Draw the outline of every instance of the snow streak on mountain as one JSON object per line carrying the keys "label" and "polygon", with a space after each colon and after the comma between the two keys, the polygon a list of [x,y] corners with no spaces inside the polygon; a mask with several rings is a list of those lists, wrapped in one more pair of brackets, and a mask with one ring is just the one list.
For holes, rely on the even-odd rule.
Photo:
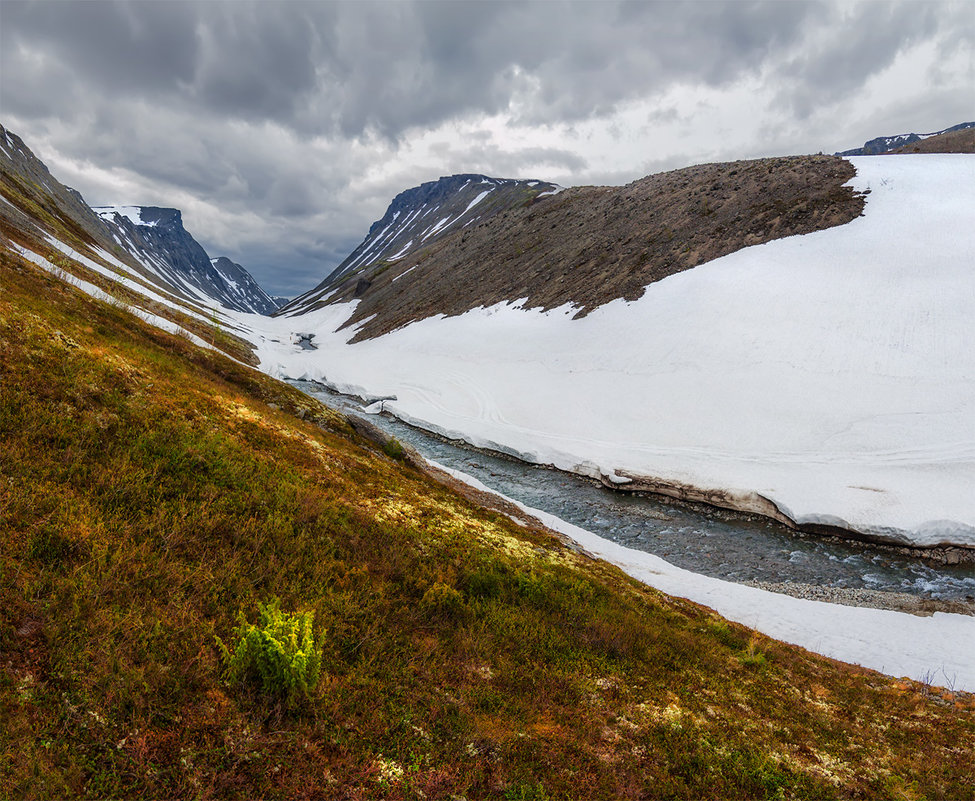
{"label": "snow streak on mountain", "polygon": [[906,145],[921,141],[930,138],[958,131],[975,128],[975,122],[964,122],[940,131],[924,134],[908,133],[891,136],[885,136],[877,137],[868,141],[861,147],[839,152],[834,155],[842,156],[875,155],[889,152]]}
{"label": "snow streak on mountain", "polygon": [[93,209],[108,226],[115,242],[167,282],[189,296],[216,300],[227,307],[238,311],[271,314],[278,306],[241,266],[224,257],[211,259],[202,247],[184,228],[180,211],[172,208],[129,206],[106,206]]}

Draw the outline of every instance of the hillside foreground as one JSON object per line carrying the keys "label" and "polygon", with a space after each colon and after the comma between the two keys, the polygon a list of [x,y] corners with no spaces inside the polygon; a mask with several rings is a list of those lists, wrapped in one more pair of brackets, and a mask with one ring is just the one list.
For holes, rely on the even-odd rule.
{"label": "hillside foreground", "polygon": [[[98,301],[12,251],[1,251],[0,308],[0,650],[0,795],[13,797],[390,798],[966,798],[975,769],[973,699],[851,667],[767,639],[692,603],[668,597],[579,552],[526,517],[520,523],[475,505],[357,438],[342,417],[276,380],[142,321],[120,300]],[[238,611],[253,620],[256,605],[274,598],[287,610],[312,609],[324,645],[322,681],[296,705],[286,705],[251,685],[225,682],[215,636],[230,639]]]}
{"label": "hillside foreground", "polygon": [[[686,573],[644,552],[621,549],[579,530],[570,530],[568,535],[587,539],[587,547],[652,586],[719,609],[723,615],[768,634],[837,659],[955,689],[975,689],[975,653],[964,645],[972,640],[973,617],[953,614],[921,618],[890,612],[882,613],[791,598]],[[284,321],[234,314],[215,304],[202,312],[146,285],[139,274],[73,228],[50,217],[43,240],[17,226],[4,229],[13,239],[12,248],[25,259],[43,267],[57,277],[110,304],[132,308],[145,321],[209,349],[215,346],[249,364],[258,363],[243,336],[276,353],[307,355],[308,337],[322,341],[321,335],[291,331]],[[16,190],[11,199],[22,208],[37,209]],[[335,345],[328,355],[331,359],[348,350]],[[281,370],[280,365],[265,360],[264,371]],[[716,501],[739,500],[724,493]],[[550,524],[558,529],[562,521],[552,520]],[[294,320],[306,323],[306,315]]]}
{"label": "hillside foreground", "polygon": [[[651,284],[639,300],[609,302],[577,320],[572,305],[546,311],[510,303],[425,319],[374,339],[348,344],[356,330],[337,330],[355,312],[355,300],[289,319],[249,320],[262,368],[277,376],[314,379],[363,397],[395,397],[382,408],[422,427],[531,461],[601,478],[606,484],[661,491],[761,513],[800,525],[834,527],[875,540],[918,546],[975,546],[975,356],[967,334],[975,301],[975,225],[975,156],[930,154],[854,158],[854,188],[868,193],[864,215],[842,226],[751,246]],[[297,330],[312,334],[318,350],[303,350],[292,344]]]}

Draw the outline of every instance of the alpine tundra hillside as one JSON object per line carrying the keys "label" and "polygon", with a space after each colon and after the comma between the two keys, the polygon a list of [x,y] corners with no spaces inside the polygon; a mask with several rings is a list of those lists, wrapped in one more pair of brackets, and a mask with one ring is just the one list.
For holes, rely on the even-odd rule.
{"label": "alpine tundra hillside", "polygon": [[[720,582],[707,584],[709,606],[746,596],[751,607],[806,632],[828,627],[828,642],[873,643],[874,655],[926,683],[885,676],[766,638],[703,607],[650,589],[646,583],[664,577],[679,595],[702,583],[658,561],[641,563],[635,581],[517,507],[454,480],[402,450],[361,437],[346,419],[298,391],[240,363],[248,354],[230,329],[285,357],[300,347],[288,339],[289,321],[190,303],[139,281],[84,228],[91,218],[51,177],[41,186],[4,183],[0,243],[0,536],[0,796],[14,798],[573,798],[966,798],[975,769],[973,699],[975,672],[963,664],[975,617],[940,613],[925,617],[805,601]],[[281,632],[302,620],[303,663],[315,663],[315,676],[290,690],[256,670],[232,670],[249,632],[261,632],[286,650]],[[588,550],[605,546],[582,532],[569,530]],[[341,349],[360,353],[386,337]]]}

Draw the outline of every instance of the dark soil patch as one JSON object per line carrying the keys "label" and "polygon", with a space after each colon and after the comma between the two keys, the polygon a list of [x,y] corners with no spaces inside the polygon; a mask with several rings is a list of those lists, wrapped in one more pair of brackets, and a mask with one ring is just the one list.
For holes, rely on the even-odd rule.
{"label": "dark soil patch", "polygon": [[353,341],[376,337],[411,322],[438,314],[456,315],[482,305],[527,298],[526,306],[550,309],[569,303],[579,306],[581,316],[614,299],[634,300],[642,296],[646,285],[743,248],[790,235],[809,233],[851,221],[862,213],[863,199],[844,184],[856,174],[850,163],[837,157],[819,155],[702,165],[647,177],[622,187],[577,187],[500,214],[475,227],[457,233],[403,259],[377,277],[365,291],[352,280],[341,286],[331,302],[361,300],[348,326],[375,316],[363,325]]}

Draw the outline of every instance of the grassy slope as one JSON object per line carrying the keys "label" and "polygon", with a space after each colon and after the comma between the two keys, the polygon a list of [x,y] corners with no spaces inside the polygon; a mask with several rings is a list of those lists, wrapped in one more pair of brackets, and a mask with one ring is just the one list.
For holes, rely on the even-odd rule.
{"label": "grassy slope", "polygon": [[[970,697],[942,700],[913,687],[767,640],[690,603],[666,598],[609,567],[575,554],[549,534],[487,511],[357,441],[344,420],[283,384],[144,324],[123,309],[91,300],[8,252],[0,251],[0,743],[0,797],[133,797],[562,798],[970,798],[975,724]],[[324,678],[308,702],[290,710],[246,687],[224,685],[213,636],[229,637],[239,609],[253,618],[257,603],[280,596],[283,609],[312,609],[325,630]],[[423,603],[426,592],[439,581],[461,593],[454,609]]]}

